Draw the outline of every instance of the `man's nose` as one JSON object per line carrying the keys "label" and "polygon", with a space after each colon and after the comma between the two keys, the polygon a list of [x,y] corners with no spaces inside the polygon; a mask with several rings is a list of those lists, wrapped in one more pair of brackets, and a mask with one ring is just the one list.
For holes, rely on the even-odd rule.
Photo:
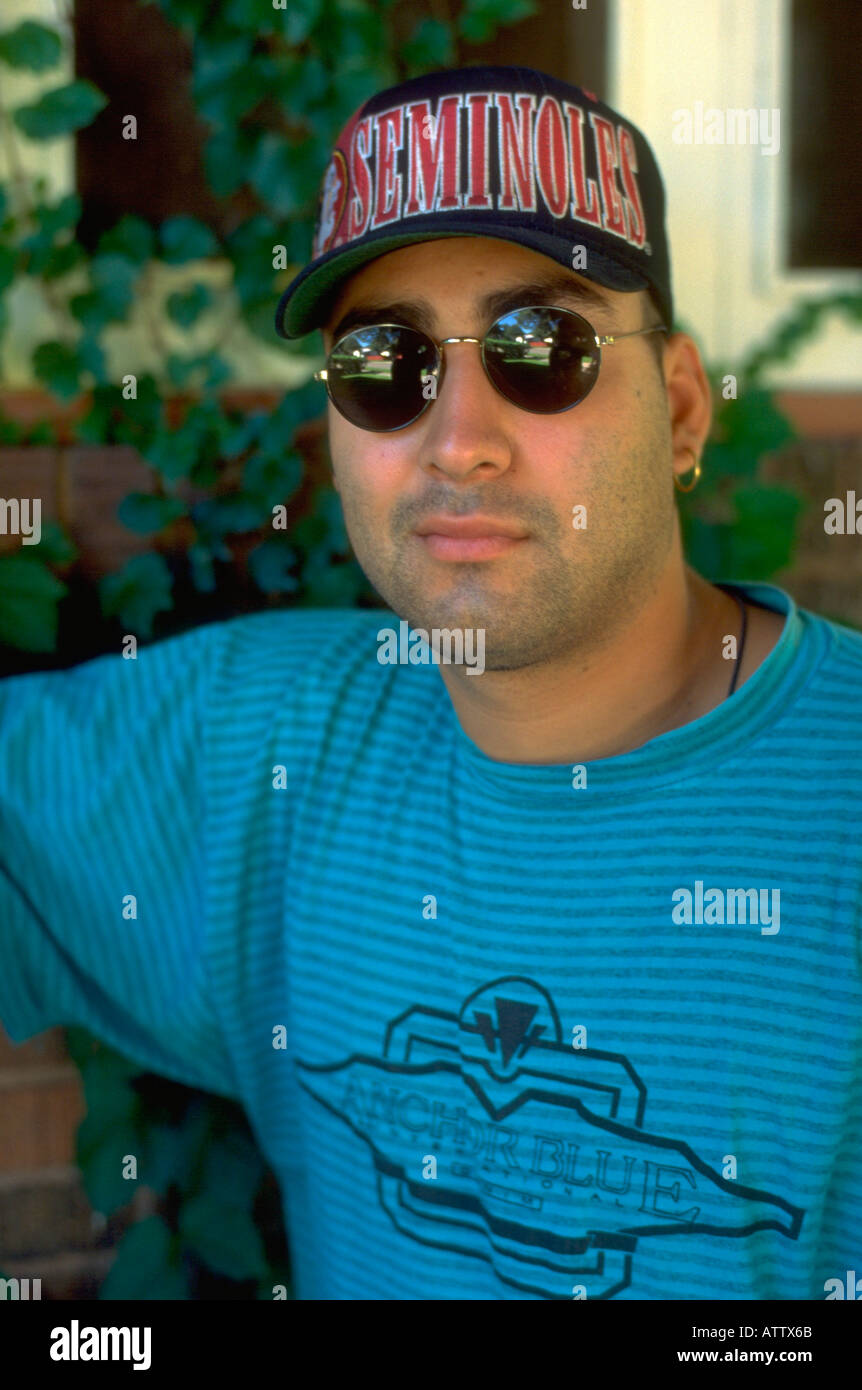
{"label": "man's nose", "polygon": [[463,476],[484,464],[501,472],[510,466],[512,453],[506,418],[508,411],[512,409],[489,381],[482,364],[479,344],[473,341],[448,342],[444,341],[441,349],[443,364],[436,385],[436,394],[424,417],[427,422],[420,452],[420,464],[426,468],[436,468],[450,476]]}

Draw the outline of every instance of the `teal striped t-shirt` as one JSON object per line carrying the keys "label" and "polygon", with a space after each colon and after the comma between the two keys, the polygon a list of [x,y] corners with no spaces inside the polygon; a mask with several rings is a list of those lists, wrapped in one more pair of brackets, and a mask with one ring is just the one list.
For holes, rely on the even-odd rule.
{"label": "teal striped t-shirt", "polygon": [[16,1042],[58,1023],[80,1023],[150,1070],[240,1100],[280,1184],[299,1299],[822,1299],[862,1266],[862,635],[803,609],[775,585],[734,586],[787,616],[781,639],[749,680],[709,714],[621,755],[573,767],[492,761],[462,730],[436,666],[380,664],[377,632],[394,621],[385,611],[278,611],[221,622],[151,646],[132,659],[106,656],[69,670],[0,681],[0,1017]]}

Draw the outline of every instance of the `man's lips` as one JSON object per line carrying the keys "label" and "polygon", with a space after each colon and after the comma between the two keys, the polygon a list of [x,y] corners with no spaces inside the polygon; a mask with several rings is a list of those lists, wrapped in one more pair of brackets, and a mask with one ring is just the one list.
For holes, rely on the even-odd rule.
{"label": "man's lips", "polygon": [[436,558],[446,560],[474,560],[495,558],[506,553],[528,538],[523,530],[510,523],[480,516],[460,517],[437,516],[426,519],[417,526],[416,533],[427,548]]}

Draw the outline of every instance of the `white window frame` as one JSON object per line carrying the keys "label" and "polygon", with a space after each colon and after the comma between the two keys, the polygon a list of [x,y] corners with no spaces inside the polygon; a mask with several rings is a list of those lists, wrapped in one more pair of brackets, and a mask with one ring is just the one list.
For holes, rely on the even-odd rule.
{"label": "white window frame", "polygon": [[[643,129],[655,152],[665,180],[676,308],[679,319],[693,333],[708,361],[736,362],[762,341],[801,299],[860,288],[862,274],[852,270],[791,269],[785,254],[789,185],[791,0],[688,0],[611,0],[609,7],[608,100]],[[860,335],[837,313],[823,318],[820,331],[790,363],[772,368],[766,381],[778,390],[859,390]],[[762,154],[758,146],[681,146],[673,142],[673,110],[693,107],[697,101],[720,109],[779,109],[780,147],[777,155]]]}

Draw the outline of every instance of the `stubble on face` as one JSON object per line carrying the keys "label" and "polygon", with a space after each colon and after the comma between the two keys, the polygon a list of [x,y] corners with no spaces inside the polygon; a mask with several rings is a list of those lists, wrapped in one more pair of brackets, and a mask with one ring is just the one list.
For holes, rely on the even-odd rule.
{"label": "stubble on face", "polygon": [[[381,517],[373,486],[366,485],[370,459],[351,461],[349,450],[342,449],[336,473],[348,534],[360,565],[388,607],[415,628],[482,629],[485,633],[485,670],[517,670],[553,661],[587,659],[627,627],[656,588],[673,544],[676,513],[669,469],[670,437],[665,394],[651,363],[646,365],[621,420],[606,419],[589,430],[573,430],[572,454],[553,460],[532,455],[528,414],[510,470],[496,480],[471,487],[427,479],[417,494],[397,498],[386,517]],[[451,563],[436,560],[412,531],[419,522],[438,511],[462,516],[480,512],[518,524],[530,537],[498,560]],[[586,507],[586,529],[572,527],[573,507]]]}

